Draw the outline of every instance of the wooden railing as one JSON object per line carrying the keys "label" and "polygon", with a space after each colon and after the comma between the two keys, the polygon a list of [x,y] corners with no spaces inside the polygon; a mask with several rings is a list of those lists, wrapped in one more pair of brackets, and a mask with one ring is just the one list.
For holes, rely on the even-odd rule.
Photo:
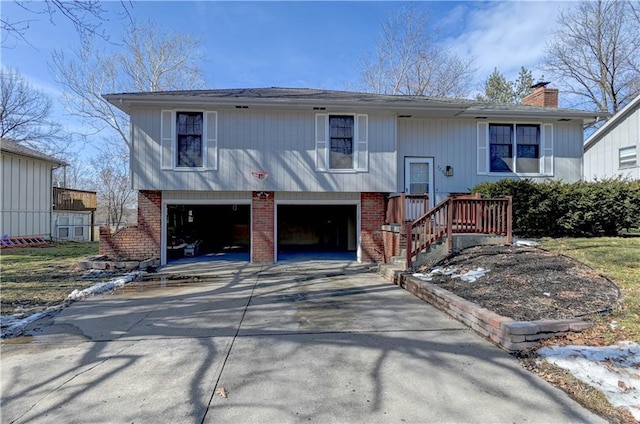
{"label": "wooden railing", "polygon": [[414,221],[426,213],[429,209],[429,201],[428,194],[410,195],[403,193],[391,195],[388,200],[385,222],[387,224],[392,224],[394,223],[404,225],[405,222],[410,221]]}
{"label": "wooden railing", "polygon": [[506,238],[506,243],[512,243],[512,198],[508,196],[500,199],[483,199],[476,197],[466,197],[448,198],[434,208],[410,224],[406,225],[407,255],[407,268],[412,268],[414,258],[434,243],[447,236],[447,252],[451,254],[453,241],[452,234],[461,233],[503,234]]}
{"label": "wooden railing", "polygon": [[97,196],[96,192],[54,187],[53,190],[53,210],[59,211],[63,210],[72,211],[95,211],[97,207]]}

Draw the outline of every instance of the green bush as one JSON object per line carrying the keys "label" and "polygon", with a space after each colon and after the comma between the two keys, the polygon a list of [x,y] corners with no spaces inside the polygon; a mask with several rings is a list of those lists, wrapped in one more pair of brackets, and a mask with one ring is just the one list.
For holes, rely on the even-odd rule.
{"label": "green bush", "polygon": [[630,181],[619,179],[613,179],[594,182],[580,182],[569,184],[555,181],[551,182],[537,183],[529,179],[507,179],[494,182],[486,182],[477,185],[471,190],[475,193],[480,193],[482,197],[494,197],[513,196],[513,212],[514,232],[522,235],[571,236],[598,236],[602,235],[615,236],[622,230],[640,227],[640,181]]}

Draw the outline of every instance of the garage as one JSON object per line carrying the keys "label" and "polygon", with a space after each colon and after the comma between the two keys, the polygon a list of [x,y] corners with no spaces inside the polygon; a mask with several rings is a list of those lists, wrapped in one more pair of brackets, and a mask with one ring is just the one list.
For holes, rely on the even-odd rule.
{"label": "garage", "polygon": [[250,233],[250,205],[246,204],[210,205],[190,205],[167,205],[166,226],[166,235],[167,257],[168,261],[186,257],[209,259],[217,258],[249,261]]}
{"label": "garage", "polygon": [[279,204],[277,208],[277,243],[278,261],[303,255],[308,259],[329,259],[333,257],[343,259],[351,259],[355,260],[357,248],[357,205],[333,205],[317,204],[299,205]]}

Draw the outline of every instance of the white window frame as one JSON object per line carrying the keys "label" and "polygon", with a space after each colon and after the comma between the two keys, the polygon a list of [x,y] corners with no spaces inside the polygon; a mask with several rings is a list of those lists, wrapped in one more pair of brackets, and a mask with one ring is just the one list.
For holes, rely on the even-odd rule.
{"label": "white window frame", "polygon": [[[477,175],[506,176],[511,176],[515,175],[519,176],[528,177],[553,176],[554,172],[553,139],[553,124],[538,122],[489,121],[491,122],[477,122]],[[489,127],[491,124],[500,125],[511,125],[513,129],[513,138],[512,143],[513,160],[516,161],[517,147],[517,133],[516,129],[517,125],[535,125],[539,126],[540,135],[539,154],[539,172],[535,173],[507,172],[492,172],[490,161],[490,148]]]}
{"label": "white window frame", "polygon": [[[335,112],[328,114],[316,114],[315,120],[316,126],[316,171],[331,173],[351,173],[368,172],[368,158],[369,154],[368,147],[368,114],[346,113]],[[329,116],[352,116],[354,124],[353,145],[353,167],[348,169],[340,168],[336,169],[330,168],[330,137]]]}
{"label": "white window frame", "polygon": [[619,159],[618,168],[622,170],[623,169],[628,169],[633,168],[638,166],[637,153],[637,145],[631,145],[623,147],[618,150],[619,155]]}
{"label": "white window frame", "polygon": [[[174,109],[166,109],[161,111],[160,122],[160,161],[161,169],[185,172],[216,170],[218,169],[217,122],[217,111],[199,109],[178,108]],[[178,113],[202,113],[203,118],[202,141],[202,166],[196,167],[177,166],[177,150],[178,148],[176,119]]]}

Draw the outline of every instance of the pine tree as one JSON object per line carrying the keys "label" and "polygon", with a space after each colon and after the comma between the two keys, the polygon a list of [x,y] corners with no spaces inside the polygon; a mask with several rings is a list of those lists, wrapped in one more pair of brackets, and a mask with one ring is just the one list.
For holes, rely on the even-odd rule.
{"label": "pine tree", "polygon": [[479,100],[501,103],[514,103],[514,92],[513,83],[507,80],[503,74],[499,72],[495,67],[493,72],[486,80],[484,84],[484,94],[477,95]]}
{"label": "pine tree", "polygon": [[477,100],[488,101],[498,103],[508,103],[513,104],[522,102],[520,101],[532,92],[531,86],[535,83],[532,72],[524,67],[521,67],[519,74],[515,81],[508,81],[504,75],[495,67],[492,73],[485,81],[483,87],[485,92],[478,95]]}

